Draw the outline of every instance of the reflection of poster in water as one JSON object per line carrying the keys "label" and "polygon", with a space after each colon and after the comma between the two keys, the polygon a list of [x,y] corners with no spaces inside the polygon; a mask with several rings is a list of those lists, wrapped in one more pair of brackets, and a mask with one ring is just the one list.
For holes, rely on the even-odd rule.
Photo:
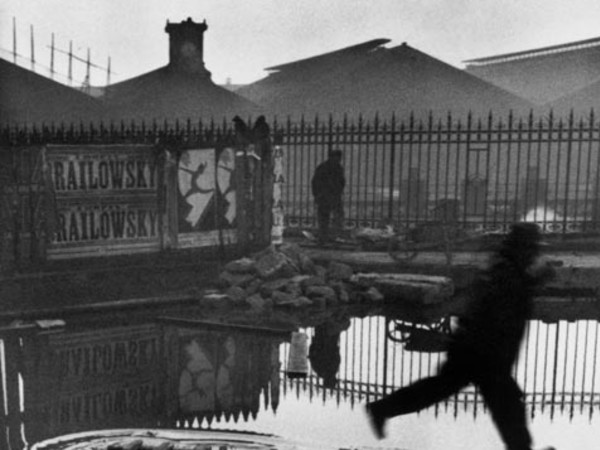
{"label": "reflection of poster in water", "polygon": [[203,421],[222,417],[226,420],[232,417],[237,419],[240,415],[247,419],[251,416],[256,417],[259,411],[261,398],[265,399],[265,404],[276,410],[279,398],[279,339],[255,336],[249,340],[247,335],[215,331],[197,332],[178,330],[183,334],[173,339],[168,354],[179,359],[169,361],[170,408],[170,415],[174,420]]}
{"label": "reflection of poster in water", "polygon": [[220,228],[231,228],[235,218],[235,189],[233,183],[233,173],[235,162],[234,153],[232,149],[227,148],[222,150],[208,149],[187,150],[181,155],[178,166],[178,191],[179,233],[187,233],[197,231],[208,231]]}
{"label": "reflection of poster in water", "polygon": [[159,421],[164,408],[164,385],[161,329],[157,325],[124,326],[31,336],[23,341],[23,373],[25,408],[28,412],[24,422],[29,442],[33,442],[62,434],[97,429],[121,427],[152,427]]}

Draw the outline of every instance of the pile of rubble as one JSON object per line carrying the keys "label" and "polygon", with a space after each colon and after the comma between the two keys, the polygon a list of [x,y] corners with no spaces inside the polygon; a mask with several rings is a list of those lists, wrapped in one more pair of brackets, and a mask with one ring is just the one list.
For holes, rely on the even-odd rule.
{"label": "pile of rubble", "polygon": [[248,306],[257,310],[274,307],[323,307],[332,305],[356,303],[375,303],[408,295],[407,301],[417,299],[423,303],[431,303],[451,295],[453,290],[451,281],[442,277],[428,277],[416,275],[388,274],[355,274],[351,266],[333,260],[325,266],[317,264],[296,244],[285,243],[278,247],[270,247],[254,255],[229,262],[221,273],[218,282],[220,290],[207,293],[203,298],[205,302]]}

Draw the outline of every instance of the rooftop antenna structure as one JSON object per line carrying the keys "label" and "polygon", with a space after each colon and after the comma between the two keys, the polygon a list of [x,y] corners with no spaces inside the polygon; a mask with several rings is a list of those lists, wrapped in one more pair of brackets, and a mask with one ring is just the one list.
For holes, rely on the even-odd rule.
{"label": "rooftop antenna structure", "polygon": [[68,54],[69,58],[68,67],[68,75],[69,85],[72,85],[73,78],[72,73],[72,61],[73,57],[72,46],[72,40],[70,40],[69,43],[69,49]]}
{"label": "rooftop antenna structure", "polygon": [[[78,56],[73,52],[73,42],[69,40],[69,50],[67,51],[61,49],[52,44],[51,49],[52,60],[54,60],[54,53],[56,52],[67,55],[69,63],[68,66],[68,76],[69,84],[73,85],[73,60],[86,63],[86,73],[85,78],[82,84],[81,89],[88,92],[91,85],[91,69],[93,68],[107,71],[107,82],[110,82],[110,78],[111,74],[114,74],[111,67],[112,63],[109,55],[108,60],[108,67],[106,68],[95,64],[91,62],[91,51],[89,47],[87,50],[87,55],[85,59]],[[52,66],[51,70],[56,73]]]}
{"label": "rooftop antenna structure", "polygon": [[51,35],[51,44],[50,51],[51,49],[50,58],[50,75],[53,80],[55,72],[54,69],[54,60],[55,40],[55,36],[53,32]]}
{"label": "rooftop antenna structure", "polygon": [[89,46],[87,50],[86,71],[86,75],[82,85],[81,88],[82,91],[89,94],[90,92],[90,74],[91,62],[90,50]]}
{"label": "rooftop antenna structure", "polygon": [[31,52],[30,56],[31,62],[31,70],[34,71],[35,69],[35,55],[34,34],[34,29],[33,25],[30,25],[30,36]]}
{"label": "rooftop antenna structure", "polygon": [[108,56],[107,67],[107,79],[106,84],[107,86],[110,85],[111,79],[111,58],[112,57]]}
{"label": "rooftop antenna structure", "polygon": [[16,17],[13,17],[13,60],[16,65],[17,62],[17,41],[16,22]]}

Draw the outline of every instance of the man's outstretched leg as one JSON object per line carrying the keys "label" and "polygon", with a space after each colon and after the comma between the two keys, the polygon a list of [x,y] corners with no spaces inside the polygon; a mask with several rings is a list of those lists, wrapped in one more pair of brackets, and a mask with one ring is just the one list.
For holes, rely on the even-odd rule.
{"label": "man's outstretched leg", "polygon": [[396,416],[419,411],[443,400],[456,392],[468,383],[469,379],[462,369],[449,361],[442,369],[439,375],[418,381],[406,387],[402,388],[379,400],[365,405],[374,434],[380,439],[385,437],[385,424],[387,420]]}
{"label": "man's outstretched leg", "polygon": [[496,374],[491,374],[489,379],[478,382],[484,400],[490,411],[493,420],[506,446],[507,450],[530,450],[532,440],[528,429],[524,402],[522,398],[523,394],[518,385],[510,375],[500,377]]}

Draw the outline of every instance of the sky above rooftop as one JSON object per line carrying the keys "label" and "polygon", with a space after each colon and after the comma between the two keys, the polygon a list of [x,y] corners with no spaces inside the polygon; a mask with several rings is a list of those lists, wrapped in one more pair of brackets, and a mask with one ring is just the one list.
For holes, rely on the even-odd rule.
{"label": "sky above rooftop", "polygon": [[[386,46],[399,45],[403,42],[457,67],[463,67],[462,60],[565,43],[600,36],[597,20],[600,15],[600,3],[596,0],[373,0],[180,0],[169,2],[162,0],[107,0],[95,1],[69,0],[1,0],[0,5],[0,57],[12,60],[14,16],[17,26],[17,52],[21,55],[20,64],[27,66],[31,55],[30,26],[34,27],[34,52],[37,72],[47,75],[50,62],[51,33],[55,33],[55,44],[58,49],[67,50],[71,39],[75,55],[85,59],[89,47],[92,62],[105,68],[111,56],[112,82],[124,80],[165,65],[168,61],[168,36],[164,31],[165,21],[180,22],[190,16],[195,22],[207,21],[208,29],[205,35],[205,63],[215,82],[223,83],[229,78],[233,84],[248,83],[266,76],[265,68],[335,50],[376,38],[387,38],[393,41]],[[68,72],[68,59],[55,52],[55,70],[66,76]],[[106,84],[106,73],[100,69],[92,71],[92,84]],[[84,80],[84,64],[75,64],[74,80]]]}

